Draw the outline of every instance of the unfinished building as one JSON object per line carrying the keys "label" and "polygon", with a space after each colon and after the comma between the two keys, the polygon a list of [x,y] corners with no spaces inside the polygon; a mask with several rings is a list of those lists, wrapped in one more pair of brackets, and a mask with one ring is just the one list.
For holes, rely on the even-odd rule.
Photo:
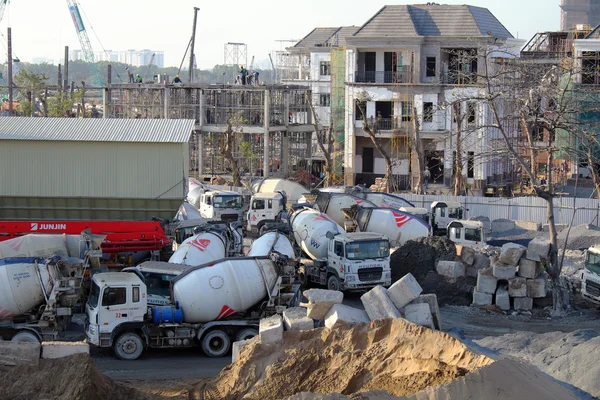
{"label": "unfinished building", "polygon": [[224,154],[224,135],[229,131],[233,138],[232,152],[240,170],[249,175],[268,177],[286,177],[310,168],[311,153],[311,139],[313,128],[308,101],[311,91],[306,87],[283,85],[258,86],[236,85],[170,84],[167,78],[160,83],[150,84],[109,84],[105,90],[104,103],[105,118],[188,119],[193,119],[196,123],[190,143],[190,176],[197,176],[203,181],[215,176],[230,176],[232,171]]}

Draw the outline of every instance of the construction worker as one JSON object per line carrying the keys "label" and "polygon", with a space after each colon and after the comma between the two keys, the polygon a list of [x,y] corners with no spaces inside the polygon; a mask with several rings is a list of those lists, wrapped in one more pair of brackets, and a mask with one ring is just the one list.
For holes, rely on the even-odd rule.
{"label": "construction worker", "polygon": [[254,77],[254,84],[255,86],[259,86],[259,73],[258,71],[254,71],[253,75]]}
{"label": "construction worker", "polygon": [[242,83],[242,85],[246,85],[246,83],[248,72],[244,67],[243,65],[240,65],[240,71]]}
{"label": "construction worker", "polygon": [[138,83],[143,83],[143,81],[142,77],[138,74],[136,76],[135,82]]}
{"label": "construction worker", "polygon": [[128,68],[130,67],[126,67],[127,75],[128,73],[129,83],[134,83],[134,79],[132,71]]}
{"label": "construction worker", "polygon": [[175,80],[174,78],[173,83],[182,83],[182,82],[179,75],[176,75]]}

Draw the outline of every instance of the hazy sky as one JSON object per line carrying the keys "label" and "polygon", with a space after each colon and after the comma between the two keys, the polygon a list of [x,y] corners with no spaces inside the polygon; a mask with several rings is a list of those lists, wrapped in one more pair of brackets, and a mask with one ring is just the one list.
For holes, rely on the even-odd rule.
{"label": "hazy sky", "polygon": [[[216,64],[223,63],[225,42],[245,42],[248,46],[248,64],[253,54],[257,60],[266,60],[270,52],[290,45],[275,40],[301,39],[315,27],[351,25],[361,26],[385,4],[422,4],[428,1],[378,0],[253,0],[249,1],[229,0],[200,1],[196,0],[79,0],[89,36],[95,51],[106,50],[148,49],[165,51],[165,66],[179,66],[191,35],[194,5],[199,7],[196,47],[197,60],[199,68],[211,68]],[[81,48],[65,0],[9,0],[10,4],[0,25],[1,62],[6,61],[6,27],[12,27],[14,53],[23,61],[31,61],[35,58],[42,57],[57,61],[63,56],[65,44],[74,49]],[[560,13],[559,0],[436,0],[443,4],[469,4],[488,8],[516,38],[529,38],[538,31],[559,29]]]}

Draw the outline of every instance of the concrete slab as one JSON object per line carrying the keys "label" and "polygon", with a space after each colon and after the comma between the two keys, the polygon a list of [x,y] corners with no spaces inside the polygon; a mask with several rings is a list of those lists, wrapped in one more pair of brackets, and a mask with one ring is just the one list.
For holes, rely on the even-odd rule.
{"label": "concrete slab", "polygon": [[85,342],[42,342],[42,359],[54,359],[67,357],[76,354],[89,354],[89,344]]}
{"label": "concrete slab", "polygon": [[527,282],[526,278],[520,277],[516,277],[508,280],[508,293],[510,297],[527,297]]}
{"label": "concrete slab", "polygon": [[332,329],[338,326],[342,323],[356,323],[369,322],[370,320],[366,312],[362,310],[340,304],[334,304],[329,311],[325,317],[325,327]]}
{"label": "concrete slab", "polygon": [[309,330],[314,329],[314,320],[308,317],[307,316],[307,309],[302,307],[287,308],[283,313],[283,317],[284,327],[286,331]]}
{"label": "concrete slab", "polygon": [[432,316],[429,305],[425,303],[419,303],[415,304],[410,304],[405,307],[405,319],[418,325],[424,326],[429,328],[433,330],[435,329]]}
{"label": "concrete slab", "polygon": [[513,221],[502,219],[498,220],[495,220],[491,222],[491,228],[492,232],[498,232],[496,233],[504,232],[510,230],[515,229],[515,225],[514,221]]}
{"label": "concrete slab", "polygon": [[491,266],[490,268],[479,270],[478,273],[476,289],[479,293],[483,293],[487,294],[492,295],[496,292],[498,279],[493,275],[493,269]]}
{"label": "concrete slab", "polygon": [[533,299],[529,297],[520,297],[518,298],[514,298],[513,301],[513,305],[515,310],[520,311],[528,311],[532,310],[533,306]]}
{"label": "concrete slab", "polygon": [[507,286],[506,285],[503,285],[499,286],[496,292],[495,301],[496,306],[498,306],[501,310],[506,311],[510,310],[510,299]]}
{"label": "concrete slab", "polygon": [[247,340],[234,342],[232,345],[232,363],[234,363],[237,359],[238,358],[240,353],[243,348],[251,344],[260,341],[259,336],[256,336],[252,338]]}
{"label": "concrete slab", "polygon": [[463,247],[461,253],[461,259],[466,265],[471,266],[473,265],[475,261],[475,257],[476,253],[475,250],[469,247]]}
{"label": "concrete slab", "polygon": [[516,220],[514,221],[516,229],[517,228],[519,228],[532,231],[540,231],[541,229],[541,224],[535,221],[521,220]]}
{"label": "concrete slab", "polygon": [[341,304],[343,300],[343,293],[339,291],[334,291],[322,289],[310,289],[303,292],[303,295],[308,299],[308,303],[301,303],[300,305],[307,308],[307,317],[316,320],[323,320],[330,309],[335,304]]}
{"label": "concrete slab", "polygon": [[493,300],[493,295],[491,294],[479,292],[475,289],[473,293],[473,301],[472,305],[479,306],[491,305]]}
{"label": "concrete slab", "polygon": [[527,248],[521,245],[514,243],[507,243],[502,246],[499,261],[506,265],[517,266],[521,258],[527,249]]}
{"label": "concrete slab", "polygon": [[441,330],[442,328],[441,318],[437,296],[436,294],[422,294],[417,298],[409,304],[421,304],[426,303],[429,305],[430,309],[433,319],[434,325],[436,329]]}
{"label": "concrete slab", "polygon": [[268,318],[261,319],[259,325],[259,332],[260,342],[263,344],[269,344],[276,343],[283,339],[283,323],[280,315],[275,315]]}
{"label": "concrete slab", "polygon": [[36,366],[39,364],[41,344],[37,343],[18,342],[0,341],[0,366]]}
{"label": "concrete slab", "polygon": [[465,266],[462,262],[458,261],[439,261],[436,267],[436,270],[438,274],[454,279],[460,277],[465,276]]}
{"label": "concrete slab", "polygon": [[538,237],[533,239],[529,242],[526,254],[526,258],[530,260],[536,261],[540,261],[543,259],[548,259],[550,248],[550,241],[547,239],[542,237]]}
{"label": "concrete slab", "polygon": [[542,298],[546,297],[546,288],[547,280],[545,274],[535,279],[527,279],[527,296],[533,298]]}
{"label": "concrete slab", "polygon": [[541,265],[537,262],[526,258],[522,258],[519,263],[518,274],[520,276],[529,279],[535,279],[542,271]]}
{"label": "concrete slab", "polygon": [[390,318],[401,318],[402,316],[400,312],[389,297],[386,290],[383,286],[379,285],[377,286],[361,296],[361,301],[370,320],[376,320]]}
{"label": "concrete slab", "polygon": [[402,308],[418,297],[422,292],[422,288],[416,280],[413,275],[409,273],[388,288],[387,293],[389,297],[398,309]]}
{"label": "concrete slab", "polygon": [[516,276],[517,268],[516,266],[508,265],[498,262],[493,265],[493,274],[497,279],[501,279],[506,280],[514,278]]}

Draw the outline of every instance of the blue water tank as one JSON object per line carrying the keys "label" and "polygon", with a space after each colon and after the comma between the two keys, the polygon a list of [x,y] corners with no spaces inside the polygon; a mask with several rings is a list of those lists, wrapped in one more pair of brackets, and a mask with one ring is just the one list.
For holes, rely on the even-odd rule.
{"label": "blue water tank", "polygon": [[174,306],[156,306],[152,308],[153,316],[153,321],[155,324],[168,323],[183,323],[183,316],[182,309]]}

